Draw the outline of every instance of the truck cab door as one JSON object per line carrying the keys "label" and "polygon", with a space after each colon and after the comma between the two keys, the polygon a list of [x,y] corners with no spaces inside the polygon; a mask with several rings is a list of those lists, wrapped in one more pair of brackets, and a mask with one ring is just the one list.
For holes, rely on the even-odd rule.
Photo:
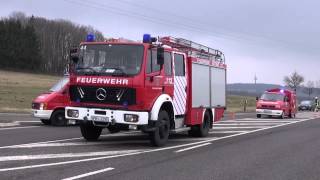
{"label": "truck cab door", "polygon": [[184,115],[186,110],[186,94],[187,86],[186,67],[186,59],[184,55],[185,54],[178,53],[174,53],[173,59],[174,69],[174,94],[173,99],[174,109],[175,115]]}

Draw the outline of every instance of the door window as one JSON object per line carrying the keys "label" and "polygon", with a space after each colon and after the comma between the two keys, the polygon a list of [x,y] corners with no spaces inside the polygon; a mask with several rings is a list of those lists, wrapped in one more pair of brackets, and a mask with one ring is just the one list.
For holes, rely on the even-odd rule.
{"label": "door window", "polygon": [[175,69],[174,67],[175,71],[175,76],[185,76],[185,67],[184,56],[180,54],[175,54],[174,57]]}

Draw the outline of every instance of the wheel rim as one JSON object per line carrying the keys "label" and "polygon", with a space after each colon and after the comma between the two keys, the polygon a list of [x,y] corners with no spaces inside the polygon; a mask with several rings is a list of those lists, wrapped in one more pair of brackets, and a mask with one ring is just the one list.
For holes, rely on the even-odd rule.
{"label": "wheel rim", "polygon": [[60,113],[58,114],[57,114],[56,118],[56,122],[54,122],[58,125],[64,125],[65,123],[65,121],[64,114]]}

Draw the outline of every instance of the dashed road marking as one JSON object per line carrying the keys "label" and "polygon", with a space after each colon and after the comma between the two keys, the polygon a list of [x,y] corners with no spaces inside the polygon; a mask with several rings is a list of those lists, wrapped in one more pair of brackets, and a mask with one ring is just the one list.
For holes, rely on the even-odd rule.
{"label": "dashed road marking", "polygon": [[93,152],[74,153],[67,153],[55,154],[51,154],[29,155],[11,156],[0,156],[0,162],[7,161],[15,161],[34,160],[48,159],[63,158],[70,158],[83,157],[102,156],[107,156],[125,154],[137,152],[141,152],[143,150],[119,150],[117,151],[111,151]]}
{"label": "dashed road marking", "polygon": [[238,133],[242,133],[247,132],[249,131],[239,131],[235,130],[233,131],[210,131],[209,134],[227,134]]}
{"label": "dashed road marking", "polygon": [[110,167],[108,168],[107,168],[91,172],[75,176],[67,178],[61,179],[64,180],[73,180],[82,178],[97,174],[102,173],[104,172],[113,170],[115,168]]}
{"label": "dashed road marking", "polygon": [[193,146],[186,148],[181,149],[174,152],[178,153],[190,150],[201,147],[206,146],[212,144],[209,142],[207,143],[201,144]]}
{"label": "dashed road marking", "polygon": [[40,126],[24,126],[22,127],[16,127],[4,128],[0,128],[0,131],[5,130],[9,130],[22,129],[33,128],[42,127]]}

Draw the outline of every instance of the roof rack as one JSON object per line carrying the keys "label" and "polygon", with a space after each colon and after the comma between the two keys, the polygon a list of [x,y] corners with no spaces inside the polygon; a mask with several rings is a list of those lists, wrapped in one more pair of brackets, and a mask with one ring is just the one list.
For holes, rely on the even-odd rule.
{"label": "roof rack", "polygon": [[186,53],[190,56],[199,58],[204,59],[212,60],[217,61],[224,64],[225,63],[225,59],[224,55],[221,51],[196,43],[192,41],[181,38],[176,38],[168,36],[164,37],[159,37],[159,42],[163,44],[163,45],[167,45],[185,52]]}

